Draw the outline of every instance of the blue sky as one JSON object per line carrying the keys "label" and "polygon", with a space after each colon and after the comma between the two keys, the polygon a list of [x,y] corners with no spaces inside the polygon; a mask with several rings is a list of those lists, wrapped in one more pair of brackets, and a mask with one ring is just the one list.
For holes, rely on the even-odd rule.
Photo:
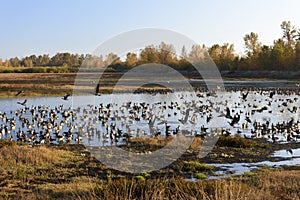
{"label": "blue sky", "polygon": [[149,1],[127,0],[112,0],[108,1],[100,0],[28,0],[24,1],[12,0],[0,0],[0,22],[1,26],[0,35],[0,58],[22,57],[34,54],[48,54],[53,55],[57,52],[90,53],[101,43],[115,35],[127,31],[143,27],[166,28],[184,34],[198,43],[210,46],[215,43],[222,44],[226,42],[235,44],[236,53],[243,52],[243,36],[252,31],[258,33],[261,42],[265,44],[272,44],[273,40],[281,37],[280,25],[282,21],[287,20],[300,29],[300,0],[290,0],[286,1],[280,0],[212,0],[208,1],[194,0],[187,1],[169,0],[153,0]]}

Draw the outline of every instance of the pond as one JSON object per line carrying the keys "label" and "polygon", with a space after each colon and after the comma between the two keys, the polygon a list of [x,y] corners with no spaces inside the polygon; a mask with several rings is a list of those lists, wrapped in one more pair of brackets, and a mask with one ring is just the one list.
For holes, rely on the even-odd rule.
{"label": "pond", "polygon": [[[176,135],[195,136],[204,137],[211,134],[236,135],[248,138],[265,138],[271,142],[281,143],[296,142],[300,141],[299,100],[299,94],[288,90],[269,90],[233,91],[219,91],[212,93],[199,91],[195,93],[185,92],[177,92],[165,94],[119,94],[95,96],[72,96],[65,100],[61,97],[46,97],[26,98],[22,97],[6,99],[0,99],[0,139],[15,140],[26,142],[30,144],[58,143],[81,143],[88,146],[107,146],[124,144],[130,137],[148,137]],[[287,152],[283,151],[275,152],[274,156],[281,156],[289,159],[275,163],[267,161],[255,163],[213,164],[223,170],[218,173],[224,171],[232,171],[237,175],[256,168],[261,165],[278,166],[300,163],[299,152],[299,148]],[[292,151],[293,155],[288,154]]]}

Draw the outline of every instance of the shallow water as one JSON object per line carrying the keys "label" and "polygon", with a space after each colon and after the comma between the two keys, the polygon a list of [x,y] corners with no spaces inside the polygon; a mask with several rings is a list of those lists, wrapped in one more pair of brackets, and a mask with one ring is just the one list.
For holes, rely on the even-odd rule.
{"label": "shallow water", "polygon": [[[250,91],[246,101],[241,99],[241,92],[225,92],[219,91],[216,96],[200,92],[193,93],[185,92],[178,92],[167,94],[121,94],[94,96],[81,96],[71,97],[66,101],[59,97],[45,97],[27,98],[26,108],[16,102],[22,102],[25,98],[0,99],[0,139],[17,139],[20,132],[28,138],[32,138],[34,132],[38,135],[34,142],[40,143],[42,139],[41,135],[48,131],[54,143],[58,143],[56,136],[61,135],[66,143],[66,135],[72,126],[72,137],[70,143],[74,143],[78,135],[82,136],[82,144],[90,146],[115,145],[124,143],[122,135],[118,141],[112,138],[112,128],[116,133],[118,128],[123,134],[127,133],[131,137],[150,137],[160,131],[162,136],[166,134],[166,123],[169,127],[169,131],[172,135],[178,127],[179,133],[193,135],[201,134],[201,126],[207,127],[207,134],[211,134],[218,130],[226,130],[235,136],[241,130],[241,136],[250,137],[263,137],[272,141],[271,133],[260,134],[251,132],[254,128],[253,122],[260,124],[269,123],[269,129],[272,124],[282,123],[286,124],[293,119],[294,128],[300,130],[299,111],[300,105],[297,94],[275,94],[273,98],[269,97],[269,91]],[[222,169],[218,173],[224,176],[226,171],[231,171],[235,174],[240,174],[255,169],[261,165],[265,165],[273,167],[300,164],[300,149],[293,149],[291,153],[285,150],[275,152],[274,156],[278,157],[289,158],[288,160],[273,162],[268,161],[253,163],[213,164]],[[240,115],[239,123],[230,126],[232,120],[224,117],[227,106],[230,110],[231,116]],[[282,133],[276,133],[276,142],[286,143],[289,129]],[[154,132],[150,131],[149,122],[153,116],[153,126]],[[54,127],[44,127],[50,124],[60,128],[57,134]],[[254,111],[264,107],[268,109],[261,112]],[[139,108],[141,104],[148,106],[144,110]],[[252,122],[246,122],[246,112]],[[2,132],[5,126],[11,133]],[[15,129],[12,128],[11,120],[15,121]],[[207,117],[211,114],[212,118],[208,123]],[[71,117],[64,117],[65,111]],[[292,108],[296,108],[297,112],[291,112]],[[30,112],[35,109],[35,116]],[[300,140],[295,137],[292,142]],[[50,117],[54,121],[50,123]],[[182,122],[186,117],[186,123]],[[33,140],[28,142],[32,144]]]}
{"label": "shallow water", "polygon": [[296,149],[289,149],[279,150],[274,152],[273,157],[286,158],[300,157],[300,148]]}
{"label": "shallow water", "polygon": [[[273,155],[271,156],[278,158],[288,158],[288,159],[280,161],[274,162],[269,161],[265,161],[253,163],[229,163],[221,164],[217,163],[213,164],[208,164],[220,168],[220,170],[213,172],[218,175],[216,176],[208,176],[206,180],[219,179],[225,178],[234,175],[241,175],[247,172],[250,172],[263,166],[269,166],[267,167],[277,168],[285,166],[292,166],[299,165],[300,163],[300,148],[296,149],[289,149],[292,150],[293,154],[292,154],[286,150],[281,150],[275,151]],[[192,177],[185,180],[193,182],[198,181],[196,178]]]}
{"label": "shallow water", "polygon": [[[229,130],[233,136],[239,130],[248,137],[254,134],[250,132],[253,128],[252,124],[245,121],[245,113],[249,113],[252,122],[263,123],[269,122],[270,125],[279,123],[288,122],[293,118],[295,122],[299,120],[299,112],[292,113],[287,110],[295,107],[299,108],[299,104],[298,95],[275,95],[276,99],[272,101],[272,105],[267,105],[269,98],[267,92],[262,95],[254,92],[250,92],[246,101],[242,101],[240,92],[220,92],[217,97],[206,97],[206,93],[200,94],[205,97],[195,97],[192,93],[177,93],[164,95],[134,94],[120,94],[96,96],[82,96],[70,98],[67,102],[58,97],[47,97],[27,98],[27,103],[26,105],[29,109],[21,115],[31,120],[30,107],[42,105],[48,110],[53,109],[63,105],[63,110],[75,110],[78,118],[86,115],[89,119],[86,123],[82,120],[73,121],[73,126],[76,122],[79,126],[85,125],[92,119],[96,119],[100,114],[86,114],[76,111],[78,107],[88,110],[94,110],[90,105],[99,107],[100,103],[107,105],[109,102],[113,105],[110,112],[114,114],[107,120],[107,124],[116,124],[117,128],[122,129],[124,133],[130,131],[135,133],[142,132],[149,136],[149,120],[142,120],[141,113],[137,113],[139,120],[134,120],[126,107],[126,103],[130,101],[137,104],[144,102],[149,105],[149,112],[157,117],[155,125],[155,129],[160,129],[163,135],[165,132],[165,122],[169,125],[171,130],[175,130],[179,125],[181,129],[189,130],[189,132],[198,133],[202,126],[208,127],[208,132],[220,128]],[[22,98],[16,98],[14,99],[0,99],[0,113],[6,113],[7,118],[11,118],[15,117],[15,113],[25,108],[16,102],[25,100]],[[218,117],[221,113],[225,113],[226,107],[230,107],[231,115],[237,114],[240,115],[240,121],[232,127],[230,124],[231,120],[224,117]],[[207,124],[206,120],[207,116],[207,111],[199,111],[201,106],[205,106],[218,107],[220,111],[211,110],[212,119]],[[190,113],[186,124],[181,124],[180,119],[183,119],[188,108],[193,109]],[[263,107],[267,106],[268,110],[251,114],[251,110]],[[27,127],[21,127],[21,122],[17,120],[16,130],[28,131]],[[94,126],[102,132],[106,131],[99,121]],[[179,109],[168,109],[172,102],[177,102]],[[277,134],[278,141],[285,142],[285,135]],[[99,145],[99,141],[89,140],[90,145]],[[286,99],[292,99],[286,106],[281,106]],[[259,137],[272,138],[267,133],[266,135],[257,135]],[[8,135],[1,136],[7,139]],[[194,115],[194,123],[191,122]],[[63,131],[67,131],[65,125]],[[0,123],[4,122],[0,118]],[[56,123],[60,123],[60,118]],[[243,127],[246,123],[248,127]],[[100,138],[101,143],[104,138]],[[120,108],[123,109],[121,114]],[[36,127],[35,131],[39,131]]]}

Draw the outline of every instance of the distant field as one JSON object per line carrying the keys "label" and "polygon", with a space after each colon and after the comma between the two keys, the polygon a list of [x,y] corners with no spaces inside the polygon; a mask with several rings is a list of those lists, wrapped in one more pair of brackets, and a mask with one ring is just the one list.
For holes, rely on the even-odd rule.
{"label": "distant field", "polygon": [[[18,91],[23,90],[22,96],[53,96],[64,95],[67,93],[72,93],[74,88],[75,80],[78,81],[76,85],[81,84],[78,88],[85,92],[95,93],[96,86],[99,81],[100,87],[100,93],[108,93],[114,90],[118,92],[127,91],[133,88],[132,84],[137,80],[143,80],[138,76],[131,79],[127,79],[121,84],[117,87],[114,86],[122,75],[122,73],[112,72],[107,72],[102,75],[100,81],[99,78],[100,74],[94,73],[0,73],[0,97],[5,98],[10,98],[15,97],[15,95]],[[164,89],[164,88],[154,84],[155,85],[148,85],[142,88],[144,89],[146,88],[150,90]]]}
{"label": "distant field", "polygon": [[[50,96],[63,95],[67,93],[72,93],[75,79],[76,79],[77,73],[0,73],[0,97],[14,97],[19,90],[23,90],[25,92],[21,95],[28,96]],[[117,80],[117,76],[121,76],[117,73],[111,74],[107,72],[104,76],[103,82],[107,83],[103,84],[103,89],[111,89],[110,85],[112,85],[112,81]],[[90,81],[89,77],[95,77],[95,74],[91,73],[84,74],[85,80],[88,84]],[[90,84],[90,89],[93,89],[96,83]]]}
{"label": "distant field", "polygon": [[[67,93],[72,93],[75,80],[80,80],[81,88],[85,91],[95,93],[95,89],[99,78],[99,74],[89,72],[80,74],[79,78],[77,73],[0,73],[0,98],[13,98],[18,91],[22,90],[24,91],[23,96],[53,96],[64,95]],[[249,81],[253,80],[260,81],[276,79],[291,80],[293,85],[294,85],[300,81],[300,77],[299,72],[295,73],[287,72],[265,72],[267,71],[260,72],[255,71],[251,72],[222,72],[221,75],[224,80],[245,80]],[[138,76],[126,80],[117,88],[115,88],[116,82],[122,77],[123,73],[119,72],[105,72],[99,81],[100,85],[100,93],[108,93],[112,91],[127,91],[132,89],[132,84],[137,80],[143,80]],[[199,74],[182,72],[183,75],[192,79],[200,79]],[[165,88],[156,85],[147,85],[142,89],[156,90]],[[268,87],[268,83],[264,83],[264,87]],[[166,75],[166,81],[170,78]],[[198,87],[198,85],[192,85]]]}
{"label": "distant field", "polygon": [[29,96],[43,96],[56,95],[63,94],[72,90],[72,85],[73,85],[76,74],[61,74],[39,73],[0,73],[0,97],[13,97],[20,90],[24,90],[24,95]]}

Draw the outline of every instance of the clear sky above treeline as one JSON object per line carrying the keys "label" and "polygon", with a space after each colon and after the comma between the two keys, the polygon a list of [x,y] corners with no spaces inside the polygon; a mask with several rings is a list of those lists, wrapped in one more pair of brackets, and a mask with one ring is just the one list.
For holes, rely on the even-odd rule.
{"label": "clear sky above treeline", "polygon": [[240,54],[244,51],[243,46],[243,35],[253,32],[258,33],[260,41],[264,44],[271,45],[274,40],[282,36],[280,25],[282,21],[289,21],[298,28],[300,27],[300,0],[294,0],[247,0],[243,1],[233,0],[217,0],[205,1],[193,0],[189,1],[167,0],[138,1],[134,0],[127,1],[117,0],[106,1],[92,0],[46,0],[42,1],[32,0],[21,1],[15,0],[0,0],[0,22],[1,26],[0,37],[0,58],[23,57],[33,54],[47,54],[51,56],[58,52],[83,53],[90,53],[101,43],[117,34],[138,28],[151,27],[169,29],[184,34],[200,44],[210,46],[214,44],[233,43],[235,47],[236,53]]}

